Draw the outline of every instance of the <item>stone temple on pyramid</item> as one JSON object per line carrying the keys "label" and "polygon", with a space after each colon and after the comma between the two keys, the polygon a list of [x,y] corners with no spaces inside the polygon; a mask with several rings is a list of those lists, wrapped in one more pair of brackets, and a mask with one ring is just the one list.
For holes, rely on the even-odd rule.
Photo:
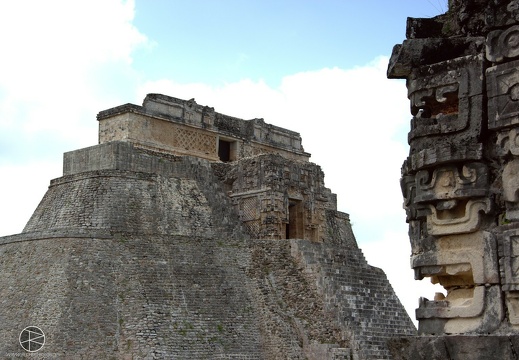
{"label": "stone temple on pyramid", "polygon": [[336,210],[336,195],[324,185],[324,174],[304,150],[299,133],[266,123],[263,119],[245,120],[217,113],[214,108],[159,94],[147,94],[142,106],[127,104],[99,112],[99,144],[63,154],[63,177],[51,180],[48,190],[21,233],[0,238],[0,356],[23,352],[18,339],[25,326],[35,326],[45,334],[44,346],[31,339],[39,354],[65,359],[391,359],[387,339],[397,336],[415,335],[416,330],[381,269],[369,266],[357,244],[347,214]]}

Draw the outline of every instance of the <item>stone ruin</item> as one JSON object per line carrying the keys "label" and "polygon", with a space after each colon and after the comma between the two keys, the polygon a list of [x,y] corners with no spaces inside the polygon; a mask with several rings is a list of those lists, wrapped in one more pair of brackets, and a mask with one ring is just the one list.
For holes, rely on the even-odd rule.
{"label": "stone ruin", "polygon": [[519,1],[489,0],[451,0],[446,14],[431,18],[408,18],[406,40],[394,48],[388,69],[388,78],[406,79],[412,119],[408,137],[410,152],[402,167],[401,182],[412,250],[411,263],[417,280],[428,278],[444,287],[446,294],[438,293],[432,299],[421,298],[416,314],[419,324],[419,336],[398,339],[392,342],[392,351],[397,359],[517,359],[519,355],[519,71]]}
{"label": "stone ruin", "polygon": [[[325,227],[325,210],[336,210],[336,196],[324,186],[324,175],[318,166],[309,162],[310,154],[303,151],[300,134],[266,123],[261,119],[246,121],[217,113],[212,108],[198,105],[193,99],[186,101],[158,94],[149,94],[144,101],[143,107],[128,104],[99,113],[99,144],[117,141],[128,141],[139,148],[182,156],[190,155],[216,162],[213,166],[219,175],[229,197],[247,231],[253,238],[274,239],[285,239],[296,238],[322,242],[327,235]],[[74,152],[71,159],[65,154],[65,175],[73,166],[84,166],[86,162],[76,161]],[[347,214],[334,211],[334,215],[348,222]],[[179,123],[166,121],[171,118],[183,120]],[[257,157],[262,154],[274,154],[279,156]]]}
{"label": "stone ruin", "polygon": [[[148,94],[142,106],[127,104],[98,113],[99,145],[64,153],[64,175],[53,181],[22,233],[0,238],[0,357],[7,358],[23,352],[17,339],[25,326],[38,326],[45,334],[45,346],[37,351],[40,356],[67,359],[342,359],[350,360],[391,359],[388,338],[414,335],[416,331],[382,270],[369,265],[357,245],[347,214],[337,211],[336,196],[324,185],[324,174],[303,149],[300,134],[265,123],[262,119],[244,120],[217,113],[213,108],[159,94]],[[485,235],[478,242],[488,244]]]}

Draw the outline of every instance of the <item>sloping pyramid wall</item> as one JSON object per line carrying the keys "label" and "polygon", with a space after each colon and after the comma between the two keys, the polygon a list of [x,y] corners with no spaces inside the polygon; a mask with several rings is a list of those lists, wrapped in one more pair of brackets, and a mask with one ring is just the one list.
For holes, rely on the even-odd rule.
{"label": "sloping pyramid wall", "polygon": [[[368,266],[356,244],[348,220],[328,211],[328,221],[335,242],[321,244],[303,240],[250,240],[223,187],[206,160],[161,154],[135,148],[129,143],[113,142],[65,154],[65,176],[52,181],[48,191],[21,234],[0,238],[0,345],[0,356],[23,352],[17,340],[21,330],[28,325],[40,327],[46,334],[45,346],[37,353],[64,359],[147,359],[158,358],[193,359],[352,359],[389,358],[383,339],[398,334],[413,334],[414,328],[381,271]],[[385,309],[397,325],[379,321]],[[355,294],[349,294],[347,288],[359,295],[357,302],[353,301]],[[365,282],[376,274],[377,280]],[[369,297],[385,301],[369,301]]]}

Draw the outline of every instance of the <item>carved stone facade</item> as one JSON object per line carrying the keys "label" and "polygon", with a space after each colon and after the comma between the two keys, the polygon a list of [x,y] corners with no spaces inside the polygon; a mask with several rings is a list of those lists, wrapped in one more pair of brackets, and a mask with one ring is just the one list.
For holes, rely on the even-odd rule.
{"label": "carved stone facade", "polygon": [[325,210],[336,211],[336,197],[329,189],[324,186],[324,175],[319,166],[310,162],[288,160],[279,155],[269,154],[264,156],[255,156],[238,162],[225,164],[220,167],[226,170],[222,180],[225,184],[230,184],[228,192],[241,219],[251,236],[255,238],[280,239],[301,238],[322,243],[328,235],[325,230]]}
{"label": "carved stone facade", "polygon": [[[325,235],[324,229],[324,209],[336,209],[336,197],[324,185],[324,175],[318,166],[308,161],[310,154],[304,152],[299,133],[265,123],[262,119],[244,120],[217,113],[213,108],[197,105],[194,99],[187,101],[159,94],[147,94],[142,106],[127,104],[98,113],[100,144],[118,141],[131,142],[135,147],[178,155],[188,155],[229,164],[221,169],[228,173],[222,180],[225,184],[231,184],[228,191],[234,205],[249,233],[254,238],[277,239],[299,238],[322,242]],[[257,155],[273,155],[265,158]]]}
{"label": "carved stone facade", "polygon": [[387,340],[393,336],[413,335],[417,332],[382,270],[369,265],[357,245],[347,214],[336,210],[336,197],[324,184],[324,175],[319,166],[308,161],[310,155],[302,150],[300,134],[255,119],[246,121],[217,113],[213,109],[163,95],[148,94],[142,106],[129,104],[99,112],[99,145],[64,153],[64,176],[54,180],[21,234],[0,238],[0,358],[21,352],[17,337],[26,325],[39,326],[47,336],[45,346],[37,355],[59,359],[335,359],[354,360],[391,359]]}
{"label": "carved stone facade", "polygon": [[[515,358],[519,320],[519,241],[519,158],[517,133],[519,129],[519,7],[518,1],[451,0],[447,13],[431,19],[407,19],[407,40],[394,48],[388,70],[388,78],[406,78],[412,117],[409,138],[410,152],[402,167],[401,182],[412,250],[411,263],[417,281],[426,277],[445,287],[446,296],[438,292],[432,300],[422,298],[416,311],[421,338],[406,339],[398,352],[402,359],[502,359]],[[471,336],[475,336],[489,347],[484,350],[477,346]],[[501,342],[507,345],[497,353],[491,345]],[[456,334],[457,348],[452,339],[444,336]]]}
{"label": "carved stone facade", "polygon": [[262,119],[243,120],[215,112],[214,108],[198,105],[193,98],[187,101],[160,94],[148,94],[144,100],[143,105],[126,104],[100,112],[97,117],[99,122],[99,143],[118,141],[129,141],[137,147],[178,155],[188,155],[215,161],[220,160],[226,162],[265,153],[276,153],[290,159],[308,161],[310,154],[304,152],[299,133],[265,123]]}

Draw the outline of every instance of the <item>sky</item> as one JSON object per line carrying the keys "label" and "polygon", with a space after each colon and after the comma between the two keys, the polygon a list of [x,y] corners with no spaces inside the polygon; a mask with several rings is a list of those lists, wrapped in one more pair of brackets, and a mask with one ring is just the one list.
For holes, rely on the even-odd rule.
{"label": "sky", "polygon": [[338,197],[338,210],[349,213],[357,241],[371,265],[382,268],[412,319],[420,296],[432,298],[439,289],[423,281],[414,281],[409,262],[410,249],[399,183],[401,165],[408,153],[407,134],[411,116],[404,80],[386,80],[387,63],[393,46],[405,40],[406,17],[433,17],[447,10],[446,0],[155,0],[76,0],[0,1],[0,39],[2,46],[0,61],[0,236],[20,233],[45,193],[51,179],[62,176],[62,153],[98,144],[96,113],[126,103],[141,104],[147,93],[160,93],[214,107],[217,112],[245,119],[262,118],[269,123],[301,133],[305,151],[312,154],[311,161],[320,165],[325,174],[325,183]]}

